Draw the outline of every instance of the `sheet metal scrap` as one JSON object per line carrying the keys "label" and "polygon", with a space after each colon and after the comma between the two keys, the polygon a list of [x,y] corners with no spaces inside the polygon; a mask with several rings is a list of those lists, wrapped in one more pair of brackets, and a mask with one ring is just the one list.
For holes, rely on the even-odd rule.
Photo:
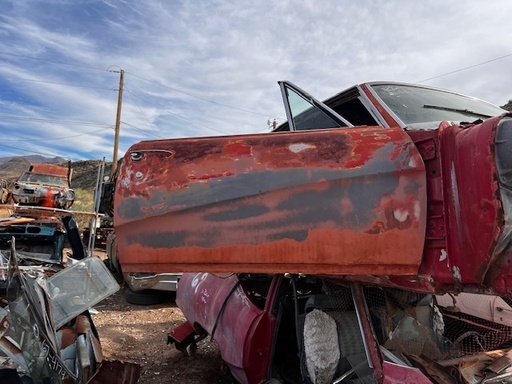
{"label": "sheet metal scrap", "polygon": [[512,350],[500,349],[472,355],[468,355],[451,359],[438,361],[437,364],[445,368],[454,367],[450,373],[452,377],[460,377],[463,383],[474,384],[478,383],[487,384],[507,383],[512,381]]}
{"label": "sheet metal scrap", "polygon": [[0,338],[2,338],[3,337],[10,326],[10,323],[7,317],[7,312],[2,311],[1,312],[2,308],[0,308]]}
{"label": "sheet metal scrap", "polygon": [[136,364],[104,360],[100,344],[87,311],[73,319],[59,329],[55,328],[52,313],[52,301],[46,289],[44,269],[37,266],[21,268],[18,264],[14,236],[11,243],[7,284],[8,309],[0,307],[0,354],[5,356],[3,363],[4,368],[17,369],[19,376],[29,376],[35,384],[51,382],[57,384],[111,383],[118,384],[135,384],[140,374],[140,367]]}

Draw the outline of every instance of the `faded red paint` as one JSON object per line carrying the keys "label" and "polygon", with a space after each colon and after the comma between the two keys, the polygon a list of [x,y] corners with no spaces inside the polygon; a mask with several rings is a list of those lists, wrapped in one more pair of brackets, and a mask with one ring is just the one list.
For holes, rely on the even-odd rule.
{"label": "faded red paint", "polygon": [[[262,309],[258,308],[248,299],[239,283],[237,275],[221,276],[199,273],[197,274],[184,274],[179,284],[192,288],[188,290],[182,290],[176,301],[184,313],[191,314],[187,319],[191,324],[198,324],[213,337],[223,352],[222,356],[234,377],[241,383],[257,384],[262,382],[267,376],[269,361],[276,322],[271,309],[272,297],[277,294],[277,279],[270,289],[269,293],[268,308]],[[234,326],[237,332],[232,332]]]}
{"label": "faded red paint", "polygon": [[361,88],[362,90],[372,103],[373,106],[375,106],[388,125],[389,126],[397,126],[398,124],[395,119],[391,116],[386,108],[382,105],[368,88],[369,87],[362,83]]}
{"label": "faded red paint", "polygon": [[58,194],[58,190],[57,188],[47,187],[45,198],[42,201],[40,205],[43,207],[51,208],[55,208],[54,197],[54,188]]}
{"label": "faded red paint", "polygon": [[284,272],[405,275],[415,274],[420,264],[425,228],[426,191],[423,161],[407,134],[401,128],[362,127],[352,129],[194,139],[167,140],[139,143],[130,148],[121,165],[115,200],[115,222],[120,258],[124,271],[200,271],[227,272],[234,271],[276,273]]}
{"label": "faded red paint", "polygon": [[471,124],[434,123],[427,129],[403,130],[390,110],[371,90],[370,85],[362,84],[356,88],[378,112],[380,121],[389,127],[356,127],[327,130],[140,142],[130,148],[122,163],[115,199],[115,224],[121,251],[121,262],[127,271],[167,272],[171,271],[254,272],[273,273],[294,272],[351,275],[349,279],[429,292],[468,290],[503,294],[512,292],[512,252],[509,245],[507,217],[503,204],[510,205],[506,187],[500,183],[495,156],[497,127],[508,119],[506,130],[511,131],[510,114]]}
{"label": "faded red paint", "polygon": [[60,166],[50,164],[40,163],[35,163],[30,166],[29,171],[33,173],[61,176],[67,177],[69,172],[68,168]]}

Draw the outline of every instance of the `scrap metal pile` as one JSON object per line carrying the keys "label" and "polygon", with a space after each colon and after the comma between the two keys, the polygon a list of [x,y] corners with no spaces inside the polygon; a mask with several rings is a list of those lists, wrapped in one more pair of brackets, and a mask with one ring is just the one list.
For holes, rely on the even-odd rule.
{"label": "scrap metal pile", "polygon": [[0,380],[1,384],[28,383],[136,383],[140,374],[138,365],[104,359],[98,335],[89,311],[91,307],[118,290],[119,286],[99,257],[86,255],[76,224],[73,212],[51,208],[10,206],[3,205],[0,217]]}

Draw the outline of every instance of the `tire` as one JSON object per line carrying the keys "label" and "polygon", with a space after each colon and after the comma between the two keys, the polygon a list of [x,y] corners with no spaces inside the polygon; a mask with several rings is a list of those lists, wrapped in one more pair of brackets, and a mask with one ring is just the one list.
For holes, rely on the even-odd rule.
{"label": "tire", "polygon": [[106,242],[106,247],[107,259],[110,265],[109,269],[118,273],[121,274],[122,272],[117,256],[117,242],[115,232],[111,232],[107,237]]}
{"label": "tire", "polygon": [[151,290],[133,291],[128,288],[126,288],[124,292],[124,296],[126,301],[131,304],[138,305],[153,305],[158,304],[164,301],[164,293],[159,291]]}

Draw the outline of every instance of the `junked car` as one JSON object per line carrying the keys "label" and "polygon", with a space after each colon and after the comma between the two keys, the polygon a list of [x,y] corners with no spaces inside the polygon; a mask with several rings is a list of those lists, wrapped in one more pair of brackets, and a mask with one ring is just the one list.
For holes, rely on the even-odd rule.
{"label": "junked car", "polygon": [[[502,382],[512,376],[510,353],[512,334],[508,316],[512,291],[511,234],[512,114],[483,101],[453,92],[414,84],[371,82],[352,87],[322,102],[289,82],[279,82],[288,121],[267,134],[143,141],[132,146],[121,161],[115,195],[115,221],[120,263],[124,271],[185,272],[178,286],[177,301],[188,321],[170,332],[168,339],[189,354],[207,334],[218,342],[221,355],[235,378],[242,383],[279,382],[285,383],[378,382],[459,383]],[[484,304],[472,308],[465,304],[468,292]],[[500,300],[490,314],[477,308],[489,307]]]}
{"label": "junked car", "polygon": [[175,293],[182,273],[163,273],[141,272],[124,272],[119,262],[118,255],[116,236],[115,232],[112,232],[107,235],[106,242],[106,251],[109,265],[111,270],[121,275],[126,286],[124,293],[125,300],[130,304],[141,305],[152,305],[160,303],[165,300],[168,293]]}
{"label": "junked car", "polygon": [[188,321],[170,331],[168,341],[187,354],[193,353],[204,337],[211,337],[216,341],[226,366],[237,381],[243,383],[433,383],[495,383],[510,382],[512,375],[510,356],[512,352],[512,309],[509,298],[494,307],[490,305],[498,297],[472,293],[471,304],[479,310],[467,310],[462,297],[452,295],[439,301],[437,295],[313,275],[185,273],[181,279],[176,302]]}
{"label": "junked car", "polygon": [[68,209],[72,206],[75,197],[74,192],[70,185],[72,174],[71,168],[50,164],[32,164],[27,171],[22,174],[15,183],[12,192],[12,197],[16,203],[32,206],[40,206],[52,208]]}
{"label": "junked car", "polygon": [[[116,178],[116,173],[112,177],[108,178],[104,181],[99,189],[100,196],[100,205],[99,212],[105,215],[102,222],[111,224],[101,228],[96,228],[96,235],[98,238],[98,229],[101,236],[105,235],[105,248],[107,256],[108,264],[111,270],[121,275],[127,287],[124,291],[124,297],[128,303],[138,305],[150,305],[157,304],[164,301],[169,292],[173,293],[177,290],[178,282],[182,273],[151,273],[137,271],[125,272],[121,267],[119,262],[116,235],[113,225],[114,212],[113,211],[113,202]],[[84,240],[89,236],[89,231],[84,232]]]}

